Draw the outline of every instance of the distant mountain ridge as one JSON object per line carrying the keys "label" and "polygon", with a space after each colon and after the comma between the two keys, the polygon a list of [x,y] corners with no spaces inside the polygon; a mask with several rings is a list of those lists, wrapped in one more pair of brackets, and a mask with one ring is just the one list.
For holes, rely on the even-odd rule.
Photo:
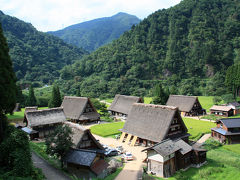
{"label": "distant mountain ridge", "polygon": [[54,36],[38,31],[30,24],[13,17],[6,15],[0,10],[0,22],[2,26],[4,34],[7,39],[8,44],[10,51],[10,55],[13,62],[15,72],[19,80],[30,81],[40,81],[44,83],[52,82],[55,79],[59,77],[59,70],[66,65],[70,65],[87,53],[85,50],[67,44],[60,39]]}
{"label": "distant mountain ridge", "polygon": [[126,31],[130,30],[132,26],[138,24],[141,20],[135,16],[126,13],[121,12],[117,14],[110,17],[99,18],[81,23],[73,25],[72,25],[61,30],[47,32],[62,39],[67,43],[81,47],[89,51],[93,51],[97,49],[97,48],[110,42],[118,38]]}

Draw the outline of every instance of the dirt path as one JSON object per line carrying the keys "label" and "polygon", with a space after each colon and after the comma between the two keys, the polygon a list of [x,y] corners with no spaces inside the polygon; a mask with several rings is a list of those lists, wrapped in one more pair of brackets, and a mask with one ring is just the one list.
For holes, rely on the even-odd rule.
{"label": "dirt path", "polygon": [[105,138],[93,134],[95,137],[97,139],[101,142],[99,143],[105,144],[111,147],[122,146],[124,149],[125,150],[132,153],[135,160],[126,162],[124,167],[123,169],[115,179],[116,180],[133,180],[140,179],[142,176],[142,165],[143,165],[142,161],[146,158],[146,153],[144,152],[140,152],[146,147],[136,146],[134,147],[118,141],[118,140],[111,138]]}
{"label": "dirt path", "polygon": [[51,165],[36,154],[37,153],[32,152],[32,157],[33,165],[38,168],[42,169],[42,171],[45,176],[47,180],[72,180],[64,174],[59,170],[55,168]]}
{"label": "dirt path", "polygon": [[211,137],[211,134],[206,134],[202,136],[197,142],[197,143],[201,144],[205,142],[205,141]]}
{"label": "dirt path", "polygon": [[214,124],[215,121],[214,120],[204,119],[199,119],[202,117],[191,117],[187,116],[183,116],[181,117],[188,118],[204,121],[213,122]]}

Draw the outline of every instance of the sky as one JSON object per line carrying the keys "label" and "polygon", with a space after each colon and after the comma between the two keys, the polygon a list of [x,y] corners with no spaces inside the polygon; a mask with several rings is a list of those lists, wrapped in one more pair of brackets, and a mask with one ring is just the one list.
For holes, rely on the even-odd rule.
{"label": "sky", "polygon": [[119,12],[124,12],[129,14],[136,15],[138,18],[143,19],[157,10],[165,8],[165,9],[177,4],[182,0],[0,0],[0,10],[4,12],[5,14],[16,17],[26,22],[30,23],[37,29],[44,32],[49,31],[53,31],[58,30],[71,25],[94,19],[104,17],[108,17],[118,13]]}

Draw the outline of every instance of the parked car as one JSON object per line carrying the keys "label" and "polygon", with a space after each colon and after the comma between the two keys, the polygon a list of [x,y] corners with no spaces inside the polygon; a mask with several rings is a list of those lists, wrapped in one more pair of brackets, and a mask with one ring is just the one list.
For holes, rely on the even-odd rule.
{"label": "parked car", "polygon": [[127,152],[123,154],[122,157],[123,158],[128,161],[131,160],[133,160],[133,157],[131,153],[129,152]]}
{"label": "parked car", "polygon": [[117,146],[116,149],[120,155],[121,154],[125,151],[124,150],[122,146]]}
{"label": "parked car", "polygon": [[118,155],[118,151],[115,149],[107,149],[104,154],[106,154],[104,155],[109,157],[112,156],[117,156]]}

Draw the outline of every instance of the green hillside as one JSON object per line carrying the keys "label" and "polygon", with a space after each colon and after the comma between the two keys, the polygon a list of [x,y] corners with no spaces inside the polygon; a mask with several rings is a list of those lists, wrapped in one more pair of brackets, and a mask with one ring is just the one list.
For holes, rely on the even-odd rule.
{"label": "green hillside", "polygon": [[2,25],[3,30],[9,46],[11,59],[12,59],[17,78],[20,80],[29,81],[40,81],[44,83],[47,83],[59,77],[59,70],[66,65],[71,64],[82,57],[87,52],[82,49],[74,47],[65,43],[60,39],[51,35],[37,31],[30,23],[26,23],[14,17],[9,16],[4,14],[0,11],[0,22]]}
{"label": "green hillside", "polygon": [[72,88],[80,88],[83,95],[94,96],[96,97],[108,95],[112,96],[118,93],[123,94],[129,94],[142,96],[149,94],[153,84],[161,80],[164,86],[169,88],[172,92],[180,94],[195,95],[220,95],[225,93],[224,84],[226,69],[235,62],[239,62],[240,43],[240,2],[228,0],[183,0],[181,3],[171,8],[160,10],[151,15],[132,28],[129,32],[125,32],[119,39],[114,41],[110,44],[100,48],[73,65],[65,67],[61,72],[61,77],[66,82],[59,82],[63,86],[65,92],[74,93]]}
{"label": "green hillside", "polygon": [[65,28],[61,30],[49,32],[48,33],[56,36],[62,39],[66,42],[70,44],[75,45],[78,47],[81,47],[89,51],[91,51],[95,50],[99,47],[112,41],[118,38],[126,31],[130,30],[132,26],[137,24],[141,21],[135,16],[124,13],[119,13],[111,17],[108,17],[96,19],[89,21],[73,25]]}

